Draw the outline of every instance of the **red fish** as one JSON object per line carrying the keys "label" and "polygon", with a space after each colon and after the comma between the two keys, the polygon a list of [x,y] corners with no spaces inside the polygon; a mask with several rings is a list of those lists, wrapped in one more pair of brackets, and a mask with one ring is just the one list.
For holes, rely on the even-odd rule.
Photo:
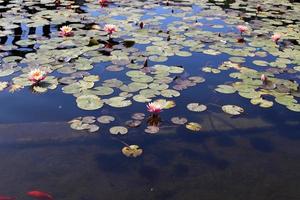
{"label": "red fish", "polygon": [[29,191],[31,192],[27,192],[27,195],[34,198],[42,200],[54,200],[52,196],[49,194],[45,192],[39,191]]}
{"label": "red fish", "polygon": [[17,199],[13,197],[1,196],[0,196],[0,200],[14,200]]}

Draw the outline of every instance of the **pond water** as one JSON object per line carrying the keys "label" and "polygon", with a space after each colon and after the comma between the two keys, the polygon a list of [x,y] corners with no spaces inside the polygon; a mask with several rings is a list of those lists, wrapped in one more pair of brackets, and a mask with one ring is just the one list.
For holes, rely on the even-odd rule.
{"label": "pond water", "polygon": [[[293,200],[300,199],[300,148],[300,103],[300,91],[298,83],[300,76],[300,3],[295,1],[214,1],[210,0],[162,1],[157,0],[139,1],[122,0],[104,1],[53,1],[49,0],[19,1],[0,0],[0,101],[1,105],[0,120],[0,200],[5,199],[107,200],[114,199],[195,199],[216,200],[220,199]],[[28,191],[42,191],[52,196],[40,197],[27,195]],[[146,105],[159,109],[160,113],[150,113]],[[60,30],[64,25],[73,28],[70,32]],[[110,35],[108,28],[107,24],[112,24]]]}

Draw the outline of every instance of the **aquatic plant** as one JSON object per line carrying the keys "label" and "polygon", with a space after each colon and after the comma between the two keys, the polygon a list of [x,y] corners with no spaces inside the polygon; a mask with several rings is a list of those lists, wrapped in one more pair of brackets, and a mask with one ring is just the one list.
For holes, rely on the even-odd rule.
{"label": "aquatic plant", "polygon": [[108,33],[110,37],[113,33],[117,32],[117,26],[112,24],[106,24],[104,27],[104,31]]}
{"label": "aquatic plant", "polygon": [[69,26],[62,26],[60,29],[60,35],[63,36],[67,37],[72,36],[74,35],[73,28]]}
{"label": "aquatic plant", "polygon": [[150,102],[152,103],[148,103],[147,106],[148,112],[155,114],[157,114],[161,112],[163,108],[161,104],[157,102]]}
{"label": "aquatic plant", "polygon": [[273,34],[271,38],[273,42],[274,41],[276,43],[280,40],[281,36],[282,35],[278,33],[274,33],[276,34]]}
{"label": "aquatic plant", "polygon": [[246,32],[248,31],[248,27],[243,25],[239,25],[235,28],[237,28],[241,35]]}
{"label": "aquatic plant", "polygon": [[28,80],[32,82],[34,84],[39,84],[40,82],[41,81],[45,79],[46,77],[46,72],[38,68],[34,69],[32,69],[28,74]]}

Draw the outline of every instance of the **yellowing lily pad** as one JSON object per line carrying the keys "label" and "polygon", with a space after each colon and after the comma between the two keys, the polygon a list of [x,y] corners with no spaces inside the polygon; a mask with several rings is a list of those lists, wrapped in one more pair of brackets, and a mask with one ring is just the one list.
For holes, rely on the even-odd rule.
{"label": "yellowing lily pad", "polygon": [[202,127],[199,123],[193,122],[188,122],[190,123],[186,124],[186,128],[192,131],[199,131],[203,128]]}
{"label": "yellowing lily pad", "polygon": [[130,157],[135,157],[133,158],[140,156],[143,152],[143,150],[137,145],[128,145],[130,146],[126,146],[122,148],[122,152],[125,156]]}

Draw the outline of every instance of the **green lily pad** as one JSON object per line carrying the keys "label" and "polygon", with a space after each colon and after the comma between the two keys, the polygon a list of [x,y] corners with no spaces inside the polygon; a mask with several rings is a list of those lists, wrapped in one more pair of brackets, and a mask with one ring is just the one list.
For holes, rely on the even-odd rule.
{"label": "green lily pad", "polygon": [[218,85],[218,88],[215,89],[216,91],[222,93],[227,94],[231,94],[236,92],[236,89],[233,87],[229,85]]}
{"label": "green lily pad", "polygon": [[84,95],[80,96],[76,99],[77,105],[80,108],[84,110],[96,110],[102,107],[103,106],[103,102],[98,96],[89,94],[91,95]]}
{"label": "green lily pad", "polygon": [[187,105],[188,110],[195,112],[202,112],[206,110],[207,108],[205,105],[197,103],[191,103]]}

